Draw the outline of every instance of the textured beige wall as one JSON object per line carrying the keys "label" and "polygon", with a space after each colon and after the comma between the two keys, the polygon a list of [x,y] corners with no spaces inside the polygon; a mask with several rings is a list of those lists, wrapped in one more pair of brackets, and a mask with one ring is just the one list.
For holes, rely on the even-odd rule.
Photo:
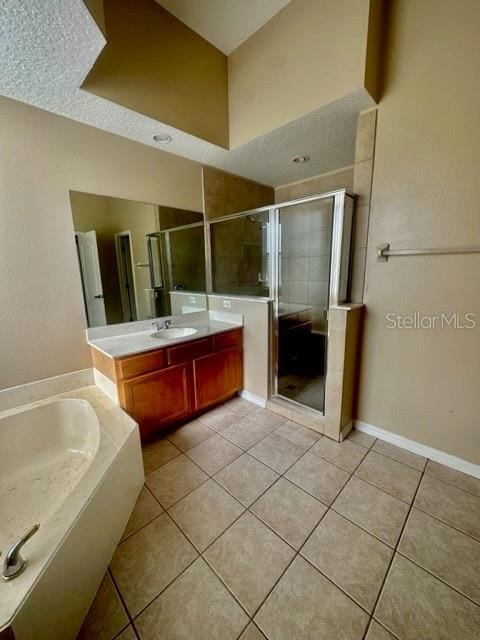
{"label": "textured beige wall", "polygon": [[292,0],[287,6],[231,54],[228,59],[230,138],[230,146],[235,147],[321,107],[364,86],[367,37],[370,0]]}
{"label": "textured beige wall", "polygon": [[202,210],[201,166],[194,163],[2,97],[0,107],[3,132],[2,136],[0,206],[0,389],[90,366],[90,360],[85,341],[85,321],[69,197],[69,190],[97,193],[139,201],[154,202],[187,209]]}
{"label": "textured beige wall", "polygon": [[[384,97],[378,109],[378,116],[370,227],[368,246],[365,301],[367,308],[357,416],[360,420],[480,464],[480,395],[478,391],[480,376],[480,255],[400,257],[381,264],[375,260],[375,244],[389,241],[394,249],[480,244],[480,181],[477,176],[480,163],[480,93],[478,89],[478,71],[480,67],[480,3],[476,0],[453,3],[448,0],[403,0],[393,4],[391,37],[388,52],[389,69]],[[395,330],[386,327],[385,313],[392,312],[408,314],[415,311],[430,314],[476,312],[478,327],[474,330]]]}
{"label": "textured beige wall", "polygon": [[228,92],[227,59],[225,55],[152,0],[104,0],[104,6],[107,43],[83,85],[83,89],[221,146],[228,146]]}

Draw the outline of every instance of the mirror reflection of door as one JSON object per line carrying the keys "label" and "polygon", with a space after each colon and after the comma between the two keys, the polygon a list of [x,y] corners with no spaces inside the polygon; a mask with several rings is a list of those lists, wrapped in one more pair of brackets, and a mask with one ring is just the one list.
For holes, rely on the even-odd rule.
{"label": "mirror reflection of door", "polygon": [[133,264],[131,244],[131,235],[130,231],[125,231],[115,234],[115,245],[120,291],[122,309],[124,322],[137,320],[137,314],[135,298],[135,285],[133,273]]}
{"label": "mirror reflection of door", "polygon": [[[204,232],[204,217],[202,212],[73,191],[69,191],[74,231],[82,248],[78,249],[88,327],[135,321],[206,310]],[[163,245],[166,237],[171,237],[168,253]],[[81,259],[80,250],[85,254]]]}
{"label": "mirror reflection of door", "polygon": [[83,291],[88,323],[88,327],[102,326],[107,324],[99,257],[96,233],[94,229],[87,232],[76,232],[75,236],[81,275]]}

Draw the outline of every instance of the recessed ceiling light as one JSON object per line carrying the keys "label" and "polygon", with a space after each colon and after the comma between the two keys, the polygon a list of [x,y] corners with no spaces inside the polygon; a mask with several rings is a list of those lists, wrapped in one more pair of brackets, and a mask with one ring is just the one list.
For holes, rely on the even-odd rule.
{"label": "recessed ceiling light", "polygon": [[160,134],[155,134],[152,136],[154,141],[163,144],[170,143],[172,140],[172,136],[166,133],[158,133]]}
{"label": "recessed ceiling light", "polygon": [[302,155],[304,156],[298,156],[294,158],[293,157],[293,162],[296,163],[304,163],[309,161],[310,159],[311,158],[307,155]]}

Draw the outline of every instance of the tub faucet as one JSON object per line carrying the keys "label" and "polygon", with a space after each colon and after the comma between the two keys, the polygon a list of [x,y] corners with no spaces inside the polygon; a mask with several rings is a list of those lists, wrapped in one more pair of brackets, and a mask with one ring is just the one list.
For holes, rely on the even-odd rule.
{"label": "tub faucet", "polygon": [[21,574],[27,565],[27,561],[21,556],[20,552],[25,543],[37,532],[40,526],[39,524],[35,524],[22,538],[12,545],[7,552],[3,563],[3,567],[1,576],[4,581],[10,580]]}

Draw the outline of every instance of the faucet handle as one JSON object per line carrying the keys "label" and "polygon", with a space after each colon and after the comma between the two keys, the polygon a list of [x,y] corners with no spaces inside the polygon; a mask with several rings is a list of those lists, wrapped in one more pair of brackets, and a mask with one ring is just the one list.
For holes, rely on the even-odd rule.
{"label": "faucet handle", "polygon": [[3,580],[7,581],[12,579],[21,574],[27,565],[27,561],[21,556],[20,552],[25,543],[40,529],[40,524],[37,523],[19,540],[11,546],[7,553],[3,564],[3,568],[1,576]]}

